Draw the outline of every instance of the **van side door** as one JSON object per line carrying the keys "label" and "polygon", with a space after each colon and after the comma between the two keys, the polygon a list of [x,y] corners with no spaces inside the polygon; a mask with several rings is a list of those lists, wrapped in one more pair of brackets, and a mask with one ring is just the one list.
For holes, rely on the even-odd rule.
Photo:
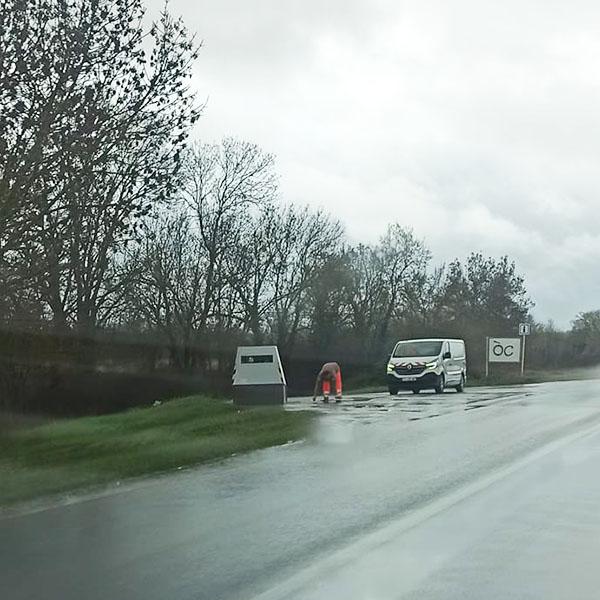
{"label": "van side door", "polygon": [[449,341],[444,341],[442,348],[442,355],[443,367],[447,384],[452,383],[456,377],[454,370],[453,363],[450,345]]}
{"label": "van side door", "polygon": [[454,342],[449,342],[451,354],[451,361],[449,368],[452,372],[451,376],[453,381],[460,382],[464,367],[465,357],[464,344],[460,342]]}

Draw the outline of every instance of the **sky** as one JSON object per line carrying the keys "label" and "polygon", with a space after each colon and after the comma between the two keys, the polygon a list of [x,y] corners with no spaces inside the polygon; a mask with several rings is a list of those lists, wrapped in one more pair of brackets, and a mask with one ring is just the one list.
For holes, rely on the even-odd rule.
{"label": "sky", "polygon": [[[276,156],[282,199],[326,209],[342,221],[351,241],[375,242],[392,221],[413,229],[432,251],[436,264],[477,251],[493,256],[510,255],[527,281],[536,319],[567,327],[578,312],[600,307],[600,3],[579,1],[391,0],[169,0],[170,11],[180,16],[203,43],[191,82],[206,105],[194,136],[209,143],[229,134],[255,143]],[[162,0],[147,0],[150,16],[162,7]]]}

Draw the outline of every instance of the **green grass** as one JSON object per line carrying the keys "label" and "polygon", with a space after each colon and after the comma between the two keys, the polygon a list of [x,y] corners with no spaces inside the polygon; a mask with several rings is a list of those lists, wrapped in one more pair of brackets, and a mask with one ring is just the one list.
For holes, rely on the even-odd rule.
{"label": "green grass", "polygon": [[112,415],[64,420],[33,427],[23,427],[0,431],[0,506],[43,496],[102,485],[128,478],[165,471],[221,458],[302,438],[308,434],[311,415],[303,412],[286,412],[279,407],[240,409],[222,401],[198,396],[170,401],[156,407],[137,409]]}
{"label": "green grass", "polygon": [[469,387],[528,384],[561,381],[583,380],[596,378],[600,374],[597,369],[566,369],[562,370],[526,370],[522,377],[519,372],[495,373],[491,372],[489,376],[469,377]]}

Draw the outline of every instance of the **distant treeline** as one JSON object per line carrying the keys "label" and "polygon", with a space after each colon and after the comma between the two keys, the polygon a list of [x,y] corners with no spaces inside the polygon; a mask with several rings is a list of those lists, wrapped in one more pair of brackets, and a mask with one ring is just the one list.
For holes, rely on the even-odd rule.
{"label": "distant treeline", "polygon": [[[236,344],[252,343],[250,335],[237,330],[219,337],[211,334],[210,344],[200,343],[189,352],[194,356],[195,367],[186,370],[173,366],[170,347],[161,335],[98,329],[92,337],[83,338],[73,330],[60,334],[35,328],[15,331],[6,326],[0,333],[0,408],[20,412],[31,412],[61,415],[95,414],[116,411],[179,395],[202,391],[226,394],[230,391],[230,378]],[[396,338],[435,335],[461,336],[467,339],[471,375],[482,375],[484,353],[483,334],[489,332],[487,323],[448,323],[443,327],[428,326],[415,320],[406,324],[395,320],[387,343],[383,343],[379,354],[365,355],[361,342],[350,328],[344,329],[330,346],[321,348],[303,332],[294,350],[284,353],[284,362],[291,393],[309,393],[318,366],[326,360],[335,359],[341,362],[348,383],[358,384],[379,382],[384,385],[383,375],[387,356]],[[536,324],[528,345],[528,366],[539,369],[595,365],[600,361],[600,312],[579,316],[572,331],[562,333]],[[514,330],[504,331],[494,330],[501,335],[514,335]]]}
{"label": "distant treeline", "polygon": [[[318,363],[335,358],[342,364],[346,377],[358,381],[381,371],[394,341],[401,337],[452,336],[466,338],[472,371],[481,370],[485,335],[514,335],[519,321],[533,321],[525,283],[509,257],[492,258],[476,253],[445,265],[433,265],[426,244],[400,223],[390,223],[377,244],[349,244],[340,223],[327,212],[286,204],[279,195],[273,157],[251,143],[228,138],[217,144],[188,144],[188,136],[201,111],[188,83],[198,48],[182,22],[165,13],[145,30],[140,0],[50,0],[27,3],[9,0],[0,5],[0,394],[0,407],[64,414],[110,411],[195,389],[227,391],[236,345],[276,343],[280,348],[293,392],[309,390]],[[529,356],[532,366],[564,367],[599,361],[599,313],[580,314],[569,333],[534,324]]]}

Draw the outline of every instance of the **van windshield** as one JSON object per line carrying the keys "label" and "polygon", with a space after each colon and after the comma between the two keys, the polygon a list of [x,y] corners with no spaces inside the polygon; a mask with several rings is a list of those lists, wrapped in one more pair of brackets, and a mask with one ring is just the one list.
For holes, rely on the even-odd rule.
{"label": "van windshield", "polygon": [[441,341],[418,341],[416,342],[401,342],[396,345],[393,356],[397,358],[402,357],[418,357],[435,356],[440,355],[442,343]]}

